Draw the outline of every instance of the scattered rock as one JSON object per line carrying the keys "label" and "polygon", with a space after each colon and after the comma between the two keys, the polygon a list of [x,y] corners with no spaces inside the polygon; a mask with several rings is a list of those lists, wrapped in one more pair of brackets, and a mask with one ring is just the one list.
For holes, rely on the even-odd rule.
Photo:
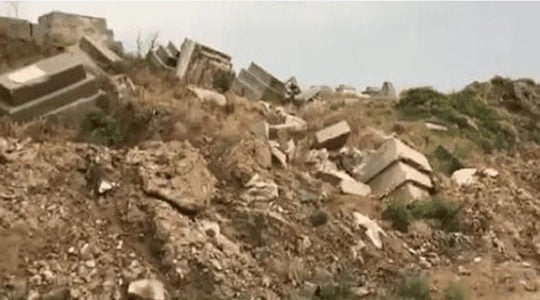
{"label": "scattered rock", "polygon": [[375,247],[381,249],[382,247],[382,242],[380,236],[386,236],[386,234],[382,228],[374,221],[368,217],[362,214],[357,212],[353,212],[354,222],[357,227],[361,227],[365,228],[365,232],[368,237],[371,241]]}
{"label": "scattered rock", "polygon": [[461,186],[465,186],[470,185],[476,182],[476,179],[475,174],[477,173],[477,169],[473,168],[465,168],[456,171],[452,174],[451,178],[457,185]]}
{"label": "scattered rock", "polygon": [[357,181],[344,179],[345,180],[341,180],[340,184],[340,188],[342,192],[342,193],[360,196],[366,196],[370,194],[371,192],[371,188],[367,185]]}
{"label": "scattered rock", "polygon": [[424,123],[427,129],[435,131],[448,131],[448,128],[445,126],[429,122],[426,122]]}
{"label": "scattered rock", "polygon": [[140,279],[142,280],[137,280],[130,283],[128,289],[128,293],[129,295],[138,297],[142,300],[165,300],[167,294],[163,283],[158,280],[154,279]]}
{"label": "scattered rock", "polygon": [[241,196],[242,199],[247,202],[264,201],[268,201],[276,198],[279,196],[278,187],[276,183],[271,180],[264,180],[256,173],[249,181],[245,186],[247,189]]}

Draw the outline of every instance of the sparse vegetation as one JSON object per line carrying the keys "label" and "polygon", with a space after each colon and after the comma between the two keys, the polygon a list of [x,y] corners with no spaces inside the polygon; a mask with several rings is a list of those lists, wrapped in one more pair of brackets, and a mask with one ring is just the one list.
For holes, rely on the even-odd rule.
{"label": "sparse vegetation", "polygon": [[515,138],[510,129],[502,125],[501,121],[503,118],[492,108],[478,97],[473,91],[467,90],[446,95],[429,88],[415,88],[405,92],[396,106],[401,118],[414,120],[436,118],[444,122],[451,124],[456,124],[460,129],[460,133],[474,142],[481,146],[484,151],[488,153],[495,149],[500,150],[513,148],[515,142]]}
{"label": "sparse vegetation", "polygon": [[464,287],[459,283],[457,282],[451,282],[443,291],[444,299],[447,300],[465,300],[467,299]]}
{"label": "sparse vegetation", "polygon": [[325,211],[318,209],[311,214],[310,219],[311,224],[315,227],[321,226],[327,223],[328,219],[328,215]]}
{"label": "sparse vegetation", "polygon": [[441,229],[450,232],[460,231],[460,210],[458,205],[454,202],[437,197],[433,197],[429,200],[425,201],[420,201],[407,204],[403,201],[399,199],[391,199],[382,215],[383,219],[390,220],[394,228],[401,231],[406,232],[410,223],[414,220],[418,220],[423,219],[429,221],[433,227]]}
{"label": "sparse vegetation", "polygon": [[397,292],[400,299],[405,300],[427,300],[431,299],[430,292],[430,287],[428,282],[426,278],[422,276],[418,275],[413,275],[411,276],[405,276],[402,280],[398,288]]}

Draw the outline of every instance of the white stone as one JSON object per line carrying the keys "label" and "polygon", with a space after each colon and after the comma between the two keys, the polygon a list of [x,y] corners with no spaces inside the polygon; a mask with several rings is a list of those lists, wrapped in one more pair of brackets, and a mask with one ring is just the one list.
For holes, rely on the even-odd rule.
{"label": "white stone", "polygon": [[188,89],[189,90],[195,94],[197,98],[204,102],[207,102],[215,104],[219,106],[224,106],[227,104],[227,100],[225,96],[224,95],[217,92],[205,89],[198,88],[190,86]]}
{"label": "white stone", "polygon": [[342,180],[340,183],[340,188],[343,194],[348,194],[362,196],[366,196],[370,194],[371,192],[371,188],[367,185],[362,183],[355,180]]}
{"label": "white stone", "polygon": [[106,180],[101,180],[98,189],[98,194],[103,194],[113,189],[115,185],[112,183]]}
{"label": "white stone", "polygon": [[499,174],[500,173],[496,170],[491,168],[487,168],[483,170],[482,169],[482,174],[488,177],[489,177],[493,178],[498,176]]}
{"label": "white stone", "polygon": [[363,168],[359,170],[359,180],[363,182],[368,182],[393,163],[399,160],[405,161],[409,164],[414,164],[416,168],[426,172],[432,172],[432,169],[426,157],[421,153],[408,146],[398,139],[396,138],[391,138],[384,143],[376,152],[366,158],[366,163]]}
{"label": "white stone", "polygon": [[317,147],[321,148],[325,148],[329,150],[339,149],[344,146],[351,131],[350,127],[346,121],[341,121],[316,132],[315,136]]}
{"label": "white stone", "polygon": [[477,169],[473,168],[466,168],[455,171],[452,175],[451,178],[454,182],[460,186],[464,186],[473,184],[476,180],[475,174],[477,173]]}
{"label": "white stone", "polygon": [[46,76],[46,72],[44,71],[36,65],[32,65],[27,67],[26,67],[16,71],[8,75],[9,80],[10,80],[15,83],[21,84],[25,83],[29,81],[35,80],[40,78],[44,78]]}
{"label": "white stone", "polygon": [[427,122],[424,123],[427,129],[437,131],[448,131],[448,128],[445,126],[433,123]]}
{"label": "white stone", "polygon": [[134,296],[140,297],[141,299],[150,300],[166,300],[166,292],[163,283],[155,279],[140,279],[142,280],[137,280],[130,283],[128,289],[128,294]]}
{"label": "white stone", "polygon": [[354,221],[356,226],[366,228],[365,232],[368,238],[369,238],[376,248],[382,248],[382,242],[380,236],[386,236],[386,234],[382,228],[374,221],[368,217],[362,214],[357,212],[353,212]]}
{"label": "white stone", "polygon": [[433,185],[430,177],[411,166],[403,162],[400,161],[393,164],[372,180],[369,183],[373,193],[381,196],[390,193],[399,188],[407,183],[412,183],[425,189],[431,189]]}

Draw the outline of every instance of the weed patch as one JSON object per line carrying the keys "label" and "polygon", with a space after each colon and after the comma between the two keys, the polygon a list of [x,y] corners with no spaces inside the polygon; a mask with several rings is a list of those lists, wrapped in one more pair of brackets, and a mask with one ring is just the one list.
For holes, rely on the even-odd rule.
{"label": "weed patch", "polygon": [[404,300],[427,300],[431,299],[430,293],[430,289],[429,284],[426,278],[420,276],[414,275],[416,276],[405,276],[402,280],[398,288],[398,295]]}

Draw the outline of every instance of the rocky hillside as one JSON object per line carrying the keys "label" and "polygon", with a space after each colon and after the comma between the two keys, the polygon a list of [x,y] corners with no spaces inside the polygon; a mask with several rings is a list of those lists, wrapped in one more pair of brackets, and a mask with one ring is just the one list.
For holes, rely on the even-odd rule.
{"label": "rocky hillside", "polygon": [[[112,100],[80,121],[67,123],[59,119],[37,120],[19,125],[4,118],[0,124],[0,299],[329,299],[540,299],[540,224],[540,150],[538,136],[538,86],[530,81],[495,78],[488,83],[475,83],[450,96],[426,88],[405,91],[397,102],[331,92],[314,100],[302,103],[255,100],[229,93],[204,93],[139,60],[127,59],[126,77],[102,78],[102,84]],[[374,181],[362,180],[367,168],[391,141],[397,141],[427,160],[430,171],[420,170],[429,179],[427,195],[416,201],[391,193],[377,193]],[[339,133],[323,130],[335,124],[347,124]],[[419,167],[407,157],[401,163]],[[2,57],[11,57],[7,50]]]}

